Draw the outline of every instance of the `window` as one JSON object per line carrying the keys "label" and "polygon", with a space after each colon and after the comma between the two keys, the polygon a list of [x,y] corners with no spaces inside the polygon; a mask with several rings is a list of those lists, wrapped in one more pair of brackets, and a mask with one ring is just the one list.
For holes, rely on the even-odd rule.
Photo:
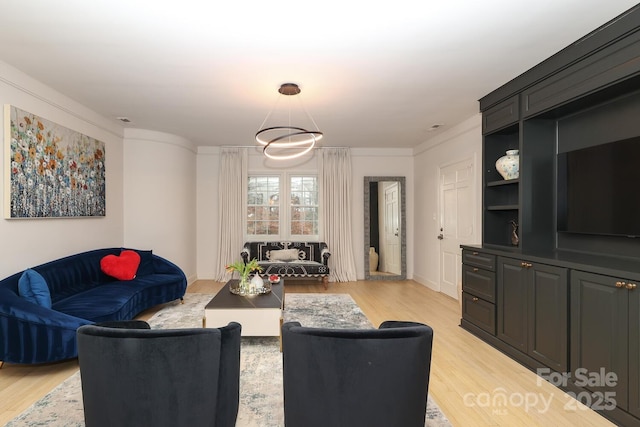
{"label": "window", "polygon": [[267,236],[271,235],[275,236],[279,235],[280,225],[280,207],[279,203],[280,183],[280,178],[277,176],[250,176],[248,180],[247,221],[247,235]]}
{"label": "window", "polygon": [[318,202],[318,195],[317,178],[310,176],[292,176],[290,179],[290,191],[291,195],[290,202],[290,227],[289,234],[293,235],[314,236],[318,236],[318,213],[319,209]]}
{"label": "window", "polygon": [[250,175],[248,179],[247,206],[247,222],[246,233],[247,237],[273,239],[281,238],[288,239],[299,237],[310,238],[318,238],[320,225],[319,210],[319,197],[317,176],[294,174],[284,174],[282,175]]}

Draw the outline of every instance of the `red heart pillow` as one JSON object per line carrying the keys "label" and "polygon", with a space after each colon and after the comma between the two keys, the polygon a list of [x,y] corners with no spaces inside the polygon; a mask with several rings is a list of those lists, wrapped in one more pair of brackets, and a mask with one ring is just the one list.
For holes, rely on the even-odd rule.
{"label": "red heart pillow", "polygon": [[113,255],[108,255],[102,258],[100,262],[101,270],[106,274],[120,280],[131,280],[135,278],[140,262],[140,255],[136,252],[132,250],[123,250],[119,256]]}

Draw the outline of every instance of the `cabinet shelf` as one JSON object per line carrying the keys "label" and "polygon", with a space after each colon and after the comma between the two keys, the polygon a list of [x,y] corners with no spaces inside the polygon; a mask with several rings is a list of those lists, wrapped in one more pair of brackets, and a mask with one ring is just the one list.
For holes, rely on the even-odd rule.
{"label": "cabinet shelf", "polygon": [[486,184],[487,187],[493,187],[506,185],[517,184],[520,182],[519,178],[515,178],[517,179],[489,181]]}
{"label": "cabinet shelf", "polygon": [[515,204],[511,204],[507,205],[493,205],[487,206],[487,210],[492,211],[500,211],[517,210],[519,209],[519,205]]}
{"label": "cabinet shelf", "polygon": [[[483,244],[489,244],[507,246],[511,244],[512,221],[521,222],[520,208],[521,210],[521,177],[514,179],[505,180],[498,172],[494,166],[497,160],[509,150],[519,150],[521,141],[521,124],[520,120],[516,120],[506,128],[501,128],[489,133],[485,133],[483,137],[483,166],[484,170],[483,183]],[[517,117],[517,112],[510,120]]]}

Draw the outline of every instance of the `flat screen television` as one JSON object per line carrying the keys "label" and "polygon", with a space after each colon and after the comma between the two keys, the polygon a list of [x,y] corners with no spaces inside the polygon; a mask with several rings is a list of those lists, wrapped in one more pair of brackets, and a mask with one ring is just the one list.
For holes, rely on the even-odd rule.
{"label": "flat screen television", "polygon": [[558,231],[562,232],[601,235],[624,236],[632,238],[640,237],[640,136],[558,154]]}

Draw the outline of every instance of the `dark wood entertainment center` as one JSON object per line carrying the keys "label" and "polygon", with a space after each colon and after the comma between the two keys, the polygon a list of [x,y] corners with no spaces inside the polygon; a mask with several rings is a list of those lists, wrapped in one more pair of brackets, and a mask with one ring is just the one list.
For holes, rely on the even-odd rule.
{"label": "dark wood entertainment center", "polygon": [[[483,146],[483,196],[482,245],[463,245],[462,288],[462,327],[534,371],[569,374],[568,382],[559,386],[618,425],[640,426],[640,288],[640,238],[567,232],[558,232],[558,208],[565,200],[559,200],[558,154],[587,147],[640,136],[640,4],[621,15],[481,99]],[[495,161],[513,148],[520,151],[520,177],[506,181],[496,172]],[[519,225],[517,247],[511,244],[512,219]],[[594,208],[603,201],[593,200]],[[639,192],[628,197],[640,197]]]}

